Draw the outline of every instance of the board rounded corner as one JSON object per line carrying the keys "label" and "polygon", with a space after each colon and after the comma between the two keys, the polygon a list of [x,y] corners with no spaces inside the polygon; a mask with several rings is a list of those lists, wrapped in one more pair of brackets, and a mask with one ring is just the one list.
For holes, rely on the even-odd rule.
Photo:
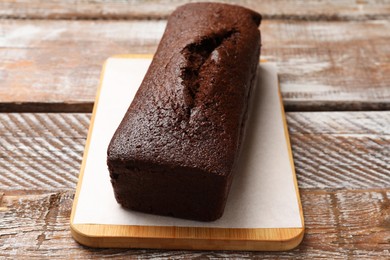
{"label": "board rounded corner", "polygon": [[75,241],[76,241],[80,244],[85,246],[97,248],[101,246],[99,246],[99,241],[100,237],[93,234],[93,232],[88,232],[89,228],[85,228],[85,224],[75,224],[71,221],[70,226],[71,234]]}
{"label": "board rounded corner", "polygon": [[292,234],[290,237],[286,237],[283,241],[285,244],[285,248],[282,249],[285,250],[292,250],[299,246],[303,240],[305,232],[305,228],[304,226],[300,228],[295,228],[295,232],[291,233]]}

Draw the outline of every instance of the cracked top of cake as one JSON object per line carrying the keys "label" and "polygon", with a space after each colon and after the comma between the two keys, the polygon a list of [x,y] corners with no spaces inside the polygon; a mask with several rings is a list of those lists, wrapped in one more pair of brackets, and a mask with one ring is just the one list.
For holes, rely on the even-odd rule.
{"label": "cracked top of cake", "polygon": [[243,7],[212,3],[194,3],[179,7],[170,17],[164,34],[154,58],[136,95],[110,144],[108,151],[108,161],[128,166],[137,165],[162,165],[166,167],[177,166],[185,168],[194,168],[219,175],[226,175],[230,173],[235,162],[240,143],[247,105],[248,94],[255,77],[260,49],[260,34],[258,28],[261,18],[259,14]]}

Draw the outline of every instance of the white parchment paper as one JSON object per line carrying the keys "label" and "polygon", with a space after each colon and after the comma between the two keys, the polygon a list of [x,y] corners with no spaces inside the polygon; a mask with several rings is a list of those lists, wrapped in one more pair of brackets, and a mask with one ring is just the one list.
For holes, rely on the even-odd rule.
{"label": "white parchment paper", "polygon": [[239,169],[234,178],[224,214],[219,220],[212,222],[201,222],[158,216],[136,212],[124,209],[115,200],[106,164],[106,152],[110,139],[120,122],[139,86],[150,63],[149,59],[111,58],[107,60],[104,75],[83,178],[73,223],[78,224],[148,225],[155,226],[219,227],[224,228],[281,228],[302,227],[297,197],[294,184],[294,176],[289,157],[287,142],[285,137],[282,112],[278,91],[277,71],[275,65],[268,63],[262,63],[259,68],[260,78],[254,93],[254,100],[248,126],[248,130],[240,160]]}

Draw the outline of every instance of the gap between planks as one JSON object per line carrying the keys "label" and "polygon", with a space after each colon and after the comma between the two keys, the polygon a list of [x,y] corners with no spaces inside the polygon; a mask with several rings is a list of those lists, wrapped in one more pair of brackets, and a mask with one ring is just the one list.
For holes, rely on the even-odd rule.
{"label": "gap between planks", "polygon": [[[345,102],[330,101],[324,102],[304,102],[288,100],[283,100],[284,110],[287,112],[343,112],[386,111],[390,111],[390,102],[361,102],[357,101]],[[94,105],[94,102],[63,103],[59,102],[52,103],[48,102],[25,102],[21,103],[9,102],[2,102],[0,105],[0,113],[92,113]]]}
{"label": "gap between planks", "polygon": [[[74,4],[58,1],[57,2],[16,0],[17,1],[2,1],[0,4],[0,18],[7,19],[90,19],[166,19],[171,12],[178,6],[190,2],[189,0],[167,1],[160,0],[144,1],[104,1],[100,0],[94,1],[80,1]],[[215,1],[233,4],[238,4],[256,10],[262,14],[264,19],[276,19],[293,20],[316,21],[340,21],[384,19],[390,19],[390,9],[386,1],[343,1],[329,0],[325,1],[281,0],[277,1],[267,0],[260,1],[252,0],[241,1],[237,0],[226,0],[224,1]]]}

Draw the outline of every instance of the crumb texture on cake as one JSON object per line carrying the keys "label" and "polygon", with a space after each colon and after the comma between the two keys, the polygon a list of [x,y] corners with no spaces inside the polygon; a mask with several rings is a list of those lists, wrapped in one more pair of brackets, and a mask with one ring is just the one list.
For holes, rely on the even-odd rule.
{"label": "crumb texture on cake", "polygon": [[110,144],[109,153],[110,160],[134,160],[165,165],[177,165],[200,168],[215,174],[229,174],[234,163],[240,140],[240,123],[243,119],[247,92],[256,68],[253,64],[257,64],[259,53],[259,31],[260,15],[245,8],[218,4],[189,4],[177,9],[169,18],[167,27],[152,63],[136,96]]}

